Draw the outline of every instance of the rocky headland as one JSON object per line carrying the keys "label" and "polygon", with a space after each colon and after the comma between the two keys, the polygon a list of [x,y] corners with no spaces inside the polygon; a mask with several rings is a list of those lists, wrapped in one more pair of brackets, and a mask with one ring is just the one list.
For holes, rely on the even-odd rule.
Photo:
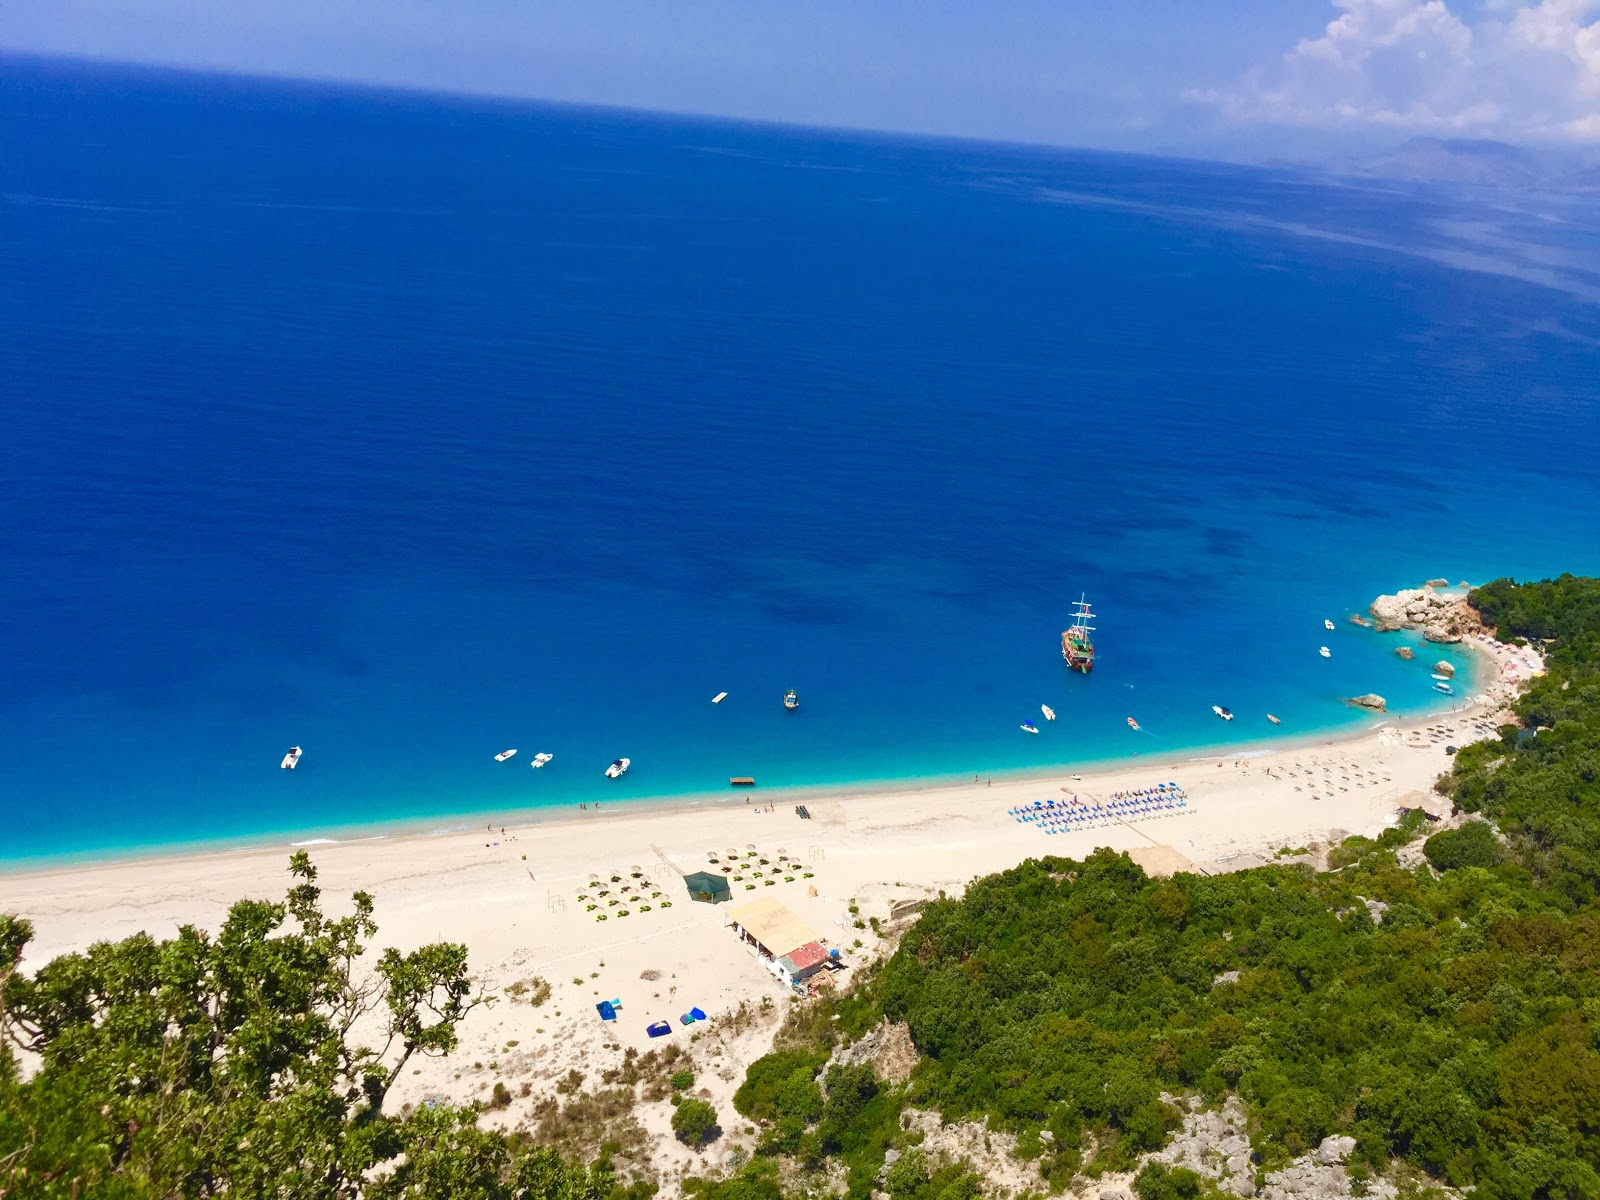
{"label": "rocky headland", "polygon": [[1468,603],[1466,594],[1442,593],[1431,582],[1421,588],[1400,590],[1397,594],[1379,596],[1368,608],[1380,633],[1407,629],[1420,630],[1425,640],[1443,644],[1453,644],[1483,632],[1485,627],[1477,611]]}

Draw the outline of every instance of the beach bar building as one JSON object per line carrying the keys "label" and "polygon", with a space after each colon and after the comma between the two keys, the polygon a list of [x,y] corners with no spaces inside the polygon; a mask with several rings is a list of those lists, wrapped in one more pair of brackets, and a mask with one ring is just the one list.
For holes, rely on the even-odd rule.
{"label": "beach bar building", "polygon": [[728,912],[730,924],[742,941],[754,948],[760,961],[782,984],[797,984],[824,968],[829,956],[819,937],[805,921],[775,899],[762,899],[736,906]]}
{"label": "beach bar building", "polygon": [[732,897],[728,880],[723,875],[706,872],[697,872],[683,876],[691,899],[696,901],[714,904],[728,902]]}

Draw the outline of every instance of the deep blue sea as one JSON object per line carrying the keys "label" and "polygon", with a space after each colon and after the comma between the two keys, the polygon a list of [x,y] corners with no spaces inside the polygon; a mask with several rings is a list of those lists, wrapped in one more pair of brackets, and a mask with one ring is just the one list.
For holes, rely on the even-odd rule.
{"label": "deep blue sea", "polygon": [[[1600,217],[1591,198],[1507,196],[1201,163],[161,73],[11,58],[0,60],[0,859],[80,856],[197,841],[306,838],[385,821],[439,827],[586,802],[725,791],[735,773],[774,787],[1013,772],[1129,754],[1231,748],[1371,722],[1339,697],[1376,690],[1409,713],[1435,702],[1426,669],[1343,619],[1382,592],[1424,580],[1600,571]],[[1057,640],[1080,592],[1098,611],[1098,670],[1070,677]],[[1060,715],[1035,738],[1018,731],[1044,702]],[[601,774],[621,754],[634,766],[620,783]],[[277,767],[293,743],[306,748],[299,771]]]}

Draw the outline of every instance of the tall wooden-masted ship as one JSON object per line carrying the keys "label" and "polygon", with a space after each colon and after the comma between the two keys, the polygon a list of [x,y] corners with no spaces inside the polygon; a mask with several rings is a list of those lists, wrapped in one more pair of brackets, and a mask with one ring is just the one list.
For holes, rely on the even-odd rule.
{"label": "tall wooden-masted ship", "polygon": [[1082,593],[1076,603],[1073,622],[1061,635],[1062,656],[1070,668],[1086,674],[1092,670],[1094,663],[1094,647],[1090,636],[1094,627],[1087,623],[1095,616]]}

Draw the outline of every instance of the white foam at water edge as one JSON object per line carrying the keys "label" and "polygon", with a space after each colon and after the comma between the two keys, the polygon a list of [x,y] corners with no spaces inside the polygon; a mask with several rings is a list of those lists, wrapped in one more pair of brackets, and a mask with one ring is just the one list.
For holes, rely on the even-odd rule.
{"label": "white foam at water edge", "polygon": [[331,844],[337,844],[337,839],[327,838],[315,838],[309,840],[293,842],[289,843],[293,847],[302,847]]}

